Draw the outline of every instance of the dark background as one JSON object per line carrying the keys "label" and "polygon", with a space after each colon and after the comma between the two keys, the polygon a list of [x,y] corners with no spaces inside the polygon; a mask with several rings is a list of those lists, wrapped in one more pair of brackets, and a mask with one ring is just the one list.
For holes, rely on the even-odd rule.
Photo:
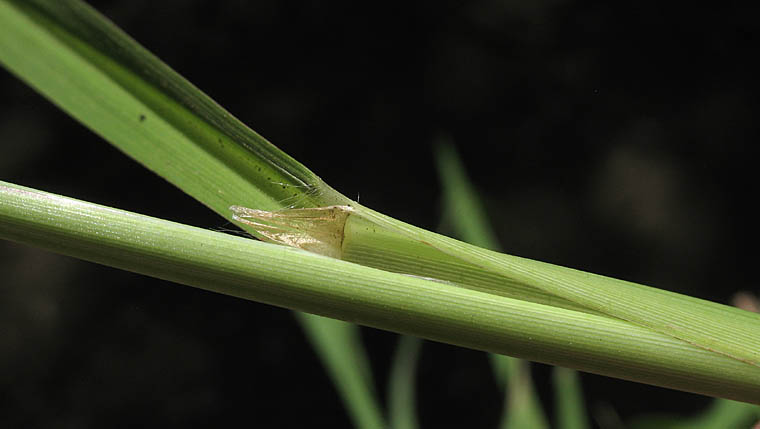
{"label": "dark background", "polygon": [[[335,188],[369,206],[419,226],[436,229],[440,219],[440,192],[431,151],[442,133],[455,142],[485,202],[506,252],[627,279],[728,304],[737,289],[756,291],[755,208],[757,159],[748,149],[757,140],[758,80],[755,16],[721,3],[690,4],[686,10],[675,4],[550,1],[393,2],[197,1],[94,0],[89,2],[248,125],[312,169]],[[216,426],[263,423],[291,426],[313,423],[342,428],[350,424],[334,389],[289,311],[167,283],[2,241],[0,259],[0,427]],[[23,185],[206,228],[229,228],[225,221],[118,152],[2,69],[0,73],[0,179]],[[503,403],[483,353],[427,342],[420,363],[418,400],[422,427],[495,427]],[[705,397],[582,374],[590,414],[606,427],[644,412],[696,413],[710,402]],[[396,336],[366,328],[363,332],[382,397]],[[549,366],[534,365],[534,376],[546,409],[552,406]]]}

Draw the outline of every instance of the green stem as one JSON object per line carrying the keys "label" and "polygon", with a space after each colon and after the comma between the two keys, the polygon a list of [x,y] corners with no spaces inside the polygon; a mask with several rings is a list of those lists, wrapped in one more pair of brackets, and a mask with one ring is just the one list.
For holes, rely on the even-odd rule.
{"label": "green stem", "polygon": [[[568,303],[592,314],[601,314],[611,318],[625,320],[637,325],[693,344],[707,351],[720,354],[756,367],[760,372],[760,315],[732,307],[634,283],[484,249],[412,226],[362,206],[352,209],[357,216],[374,225],[374,232],[384,230],[383,234],[396,234],[433,248],[444,254],[481,268],[484,272],[501,276],[507,289],[513,289],[515,284],[558,299],[555,305],[567,308]],[[417,265],[414,253],[399,256],[409,267]],[[373,231],[369,225],[364,232]]]}
{"label": "green stem", "polygon": [[499,296],[456,286],[452,284],[383,271],[294,249],[204,230],[0,182],[0,237],[41,247],[87,260],[233,296],[471,348],[493,352],[671,388],[760,404],[760,370],[755,366],[704,350],[669,336],[619,320]]}

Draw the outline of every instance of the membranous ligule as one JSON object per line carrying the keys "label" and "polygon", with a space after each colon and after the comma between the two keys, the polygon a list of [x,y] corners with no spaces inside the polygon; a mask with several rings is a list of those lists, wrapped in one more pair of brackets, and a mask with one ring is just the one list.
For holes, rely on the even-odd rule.
{"label": "membranous ligule", "polygon": [[353,210],[350,206],[332,206],[311,208],[289,209],[278,211],[266,211],[231,205],[230,209],[233,213],[233,219],[251,226],[263,237],[272,242],[302,249],[327,256],[341,258],[341,248],[344,235],[344,226],[347,218]]}

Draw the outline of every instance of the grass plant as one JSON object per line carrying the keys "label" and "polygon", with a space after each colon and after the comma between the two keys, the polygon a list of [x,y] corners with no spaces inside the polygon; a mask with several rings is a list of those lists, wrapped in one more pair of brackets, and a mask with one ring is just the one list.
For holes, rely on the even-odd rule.
{"label": "grass plant", "polygon": [[[358,343],[355,323],[504,355],[753,404],[760,404],[760,314],[645,286],[496,252],[474,192],[456,170],[455,157],[445,145],[438,157],[448,199],[467,211],[451,217],[458,235],[470,244],[404,223],[366,207],[338,193],[315,174],[258,135],[90,7],[78,0],[0,0],[0,63],[70,115],[141,164],[263,242],[195,228],[6,183],[0,181],[0,237],[111,266],[235,296],[351,323],[307,315],[298,316],[339,390],[357,427],[383,427],[387,420],[379,407],[365,354]],[[400,427],[417,425],[408,406],[418,343],[403,339],[393,380],[390,421]],[[508,410],[523,410],[534,423],[544,419],[532,394],[525,364],[495,356],[495,366],[508,394]],[[571,400],[559,400],[559,414],[575,428],[586,425]],[[573,374],[561,370],[556,379],[560,390],[574,391]],[[505,425],[520,413],[508,412]]]}

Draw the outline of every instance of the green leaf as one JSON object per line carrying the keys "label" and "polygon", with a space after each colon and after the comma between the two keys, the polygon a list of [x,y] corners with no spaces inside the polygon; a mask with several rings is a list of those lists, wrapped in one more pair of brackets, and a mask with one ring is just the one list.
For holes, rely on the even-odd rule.
{"label": "green leaf", "polygon": [[507,390],[505,412],[502,418],[500,427],[504,429],[535,428],[547,428],[549,427],[534,388],[528,362],[523,360],[514,359],[511,363],[514,369],[507,385]]}
{"label": "green leaf", "polygon": [[751,427],[760,421],[760,407],[735,401],[715,399],[707,409],[698,415],[690,418],[685,418],[678,416],[647,416],[639,417],[628,424],[631,429],[711,429],[715,428],[726,429],[743,429]]}
{"label": "green leaf", "polygon": [[346,198],[334,191],[306,168],[250,129],[86,4],[76,0],[1,0],[0,5],[0,63],[69,114],[127,154],[224,217],[229,219],[229,207],[235,204],[270,210],[293,206],[321,206],[347,202]]}
{"label": "green leaf", "polygon": [[[494,250],[499,250],[495,232],[491,229],[485,210],[477,192],[467,176],[463,165],[453,145],[447,141],[440,141],[436,149],[437,167],[443,190],[444,214],[451,223],[456,236],[471,244]],[[505,390],[507,399],[501,420],[501,428],[517,428],[524,427],[539,428],[548,427],[547,421],[542,409],[531,378],[530,365],[526,362],[501,355],[491,354],[490,357],[498,383]]]}
{"label": "green leaf", "polygon": [[391,368],[388,391],[389,417],[390,427],[397,429],[416,429],[418,426],[416,406],[416,370],[423,341],[419,338],[408,336],[400,336]]}
{"label": "green leaf", "polygon": [[443,209],[445,218],[451,222],[452,228],[456,235],[464,241],[477,246],[493,250],[499,250],[500,248],[495,231],[491,228],[488,216],[478,193],[467,176],[465,169],[456,150],[451,142],[442,138],[436,147],[435,154],[438,176],[442,186]]}
{"label": "green leaf", "polygon": [[[271,210],[287,207],[317,206],[341,203],[348,201],[303,166],[250,129],[86,4],[76,0],[0,0],[0,63],[63,110],[128,155],[227,219],[230,213],[229,207],[236,204]],[[338,361],[353,363],[333,368],[334,359],[322,359],[340,390],[345,393],[346,380],[353,380],[365,389],[352,388],[350,395],[342,394],[351,415],[359,422],[376,421],[368,427],[381,426],[376,410],[378,406],[371,389],[371,380],[356,369],[368,366],[364,355],[349,343],[334,349],[329,356],[345,353]],[[349,331],[357,328],[352,326],[337,327],[335,322],[317,318],[299,318],[307,335],[334,329]],[[240,227],[255,235],[257,230],[238,223]],[[312,344],[318,344],[325,336],[311,337]],[[354,334],[338,337],[348,341]],[[318,350],[329,348],[323,344]]]}
{"label": "green leaf", "polygon": [[[378,403],[375,399],[373,379],[367,358],[359,336],[359,331],[354,325],[331,319],[305,313],[296,313],[314,349],[327,369],[345,404],[350,404],[348,410],[356,427],[365,428],[384,428],[382,413]],[[373,392],[372,396],[366,393]]]}
{"label": "green leaf", "polygon": [[577,372],[567,368],[555,367],[553,371],[553,380],[555,395],[555,403],[557,427],[561,429],[584,429],[590,427],[583,399],[583,391],[581,386],[579,374]]}

